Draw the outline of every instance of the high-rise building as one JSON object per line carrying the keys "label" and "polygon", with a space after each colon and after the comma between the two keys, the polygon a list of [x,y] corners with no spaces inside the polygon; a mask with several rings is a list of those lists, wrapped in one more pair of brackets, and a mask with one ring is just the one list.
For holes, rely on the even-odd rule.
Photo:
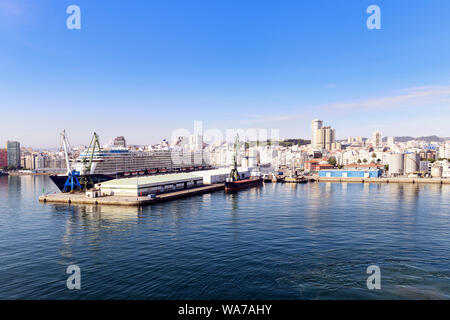
{"label": "high-rise building", "polygon": [[0,169],[8,166],[7,150],[5,149],[0,149]]}
{"label": "high-rise building", "polygon": [[372,143],[374,147],[381,147],[382,145],[382,133],[379,131],[374,131],[372,135]]}
{"label": "high-rise building", "polygon": [[21,164],[20,145],[20,143],[15,141],[8,141],[7,144],[7,158],[8,166],[12,166],[15,168],[20,168]]}
{"label": "high-rise building", "polygon": [[317,131],[322,128],[323,121],[318,119],[313,119],[311,125],[311,146],[314,148],[318,148],[317,144],[318,136],[319,132]]}
{"label": "high-rise building", "polygon": [[335,129],[331,128],[330,126],[322,127],[323,123],[321,120],[316,119],[312,121],[312,137],[311,144],[314,149],[321,149],[332,150],[332,145],[335,141]]}
{"label": "high-rise building", "polygon": [[326,127],[322,128],[324,132],[324,148],[322,149],[330,150],[332,149],[332,145],[335,141],[335,129],[332,128],[328,126],[329,127]]}
{"label": "high-rise building", "polygon": [[32,170],[34,170],[36,168],[35,155],[33,154],[29,154],[25,156],[25,169]]}

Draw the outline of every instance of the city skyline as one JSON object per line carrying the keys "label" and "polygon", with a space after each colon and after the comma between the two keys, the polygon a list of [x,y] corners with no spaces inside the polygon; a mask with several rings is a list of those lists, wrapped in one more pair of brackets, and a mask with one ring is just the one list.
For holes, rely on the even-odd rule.
{"label": "city skyline", "polygon": [[[31,149],[36,151],[43,150],[53,150],[57,149],[61,150],[60,139],[54,143],[56,144],[51,144],[45,145],[45,142],[41,145],[25,145],[20,141],[16,141],[21,143],[21,149]],[[383,134],[381,138],[386,140],[397,138],[414,138],[411,140],[416,140],[419,138],[429,138],[434,136],[439,138],[441,140],[450,140],[450,137],[446,136],[429,135],[419,136],[410,136],[406,135],[398,136],[388,136]],[[345,142],[351,138],[355,139],[360,138],[368,141],[372,141],[374,132],[365,136],[355,134],[344,137],[339,137],[334,140],[337,142]],[[167,140],[171,145],[170,137],[167,138],[169,139],[163,138],[161,140],[150,143],[143,142],[137,143],[126,143],[130,146],[148,146],[157,145]],[[117,135],[110,139],[100,140],[102,147],[108,145],[108,147],[114,147],[115,140],[118,138],[122,138],[125,136]],[[280,137],[279,141],[283,141],[295,139],[308,140],[312,141],[312,136],[301,137],[293,136],[291,137]],[[82,141],[81,143],[70,144],[76,148],[89,145],[89,141],[91,137],[87,137],[86,141]],[[14,142],[17,140],[9,139],[5,139],[4,144],[0,139],[0,150],[5,149],[6,151],[8,142]],[[240,141],[248,141],[247,137],[241,138]],[[231,142],[226,139],[226,134],[224,134],[224,141]],[[185,138],[189,138],[192,135],[186,135]]]}
{"label": "city skyline", "polygon": [[280,129],[281,138],[310,138],[310,121],[317,117],[336,129],[337,140],[357,135],[368,137],[377,129],[385,136],[449,136],[450,110],[450,62],[446,54],[450,48],[450,43],[441,40],[450,37],[450,23],[446,17],[450,4],[444,1],[421,3],[377,1],[382,13],[382,30],[368,30],[365,26],[367,1],[349,1],[336,7],[334,1],[325,1],[320,4],[285,1],[283,6],[269,1],[213,3],[202,1],[187,4],[180,1],[171,4],[131,2],[125,7],[115,3],[76,1],[82,12],[82,30],[68,30],[65,25],[67,3],[2,0],[0,6],[0,103],[2,117],[13,121],[3,121],[0,131],[0,144],[4,146],[7,140],[20,141],[22,146],[50,148],[59,146],[59,133],[66,128],[74,145],[87,144],[93,131],[98,132],[103,144],[123,134],[131,144],[154,144],[165,138],[169,139],[172,131],[179,128],[191,130],[194,120],[202,120],[206,128],[253,128]]}
{"label": "city skyline", "polygon": [[0,0],[0,300],[145,301],[147,313],[185,319],[244,317],[282,319],[302,312],[306,300],[450,300],[450,40],[450,0],[417,1],[403,0],[170,0]]}

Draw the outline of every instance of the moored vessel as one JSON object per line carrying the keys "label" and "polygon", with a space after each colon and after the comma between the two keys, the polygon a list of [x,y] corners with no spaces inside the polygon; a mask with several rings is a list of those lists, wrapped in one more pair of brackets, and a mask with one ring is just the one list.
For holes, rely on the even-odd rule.
{"label": "moored vessel", "polygon": [[[88,148],[83,152],[74,160],[69,160],[70,145],[67,140],[65,132],[61,134],[62,144],[65,150],[66,158],[67,173],[62,175],[53,175],[49,177],[61,191],[65,192],[79,189],[84,190],[94,187],[95,184],[119,178],[177,172],[186,172],[207,169],[210,167],[203,163],[192,166],[197,155],[193,154],[188,155],[192,161],[186,163],[179,161],[173,161],[181,157],[169,150],[134,151],[123,148],[115,148],[105,149],[100,148],[98,135],[95,133]],[[70,183],[66,183],[69,179]]]}
{"label": "moored vessel", "polygon": [[264,174],[263,177],[263,182],[266,183],[272,183],[272,179],[273,179],[270,174]]}
{"label": "moored vessel", "polygon": [[283,181],[286,183],[297,183],[297,178],[292,176],[288,177],[285,177]]}
{"label": "moored vessel", "polygon": [[234,162],[229,177],[225,183],[225,192],[229,193],[237,191],[243,189],[254,187],[261,185],[263,181],[263,179],[260,174],[260,172],[254,172],[250,178],[246,179],[242,179],[237,169],[237,153],[239,149],[239,136],[236,137],[235,147]]}
{"label": "moored vessel", "polygon": [[247,179],[234,181],[226,181],[225,184],[225,192],[229,192],[228,193],[237,191],[243,189],[254,187],[258,186],[262,184],[262,179],[260,178],[251,178]]}

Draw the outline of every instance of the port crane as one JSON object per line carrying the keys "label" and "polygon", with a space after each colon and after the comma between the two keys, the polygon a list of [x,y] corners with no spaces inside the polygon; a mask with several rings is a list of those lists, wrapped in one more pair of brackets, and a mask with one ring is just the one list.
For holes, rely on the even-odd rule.
{"label": "port crane", "polygon": [[[84,168],[84,172],[88,174],[91,173],[93,158],[97,147],[99,152],[101,150],[99,140],[99,136],[98,136],[95,131],[94,133],[89,146],[86,152],[88,154],[90,153],[88,163],[84,157],[82,161]],[[91,148],[92,146],[92,152],[91,150],[90,152]]]}
{"label": "port crane", "polygon": [[71,154],[72,149],[70,144],[65,129],[61,134],[61,145],[64,151],[66,163],[67,171],[67,179],[64,185],[63,191],[66,192],[80,191],[86,189],[93,184],[88,175],[91,172],[93,160],[96,150],[101,151],[99,140],[99,136],[95,132],[92,138],[89,146],[86,152],[89,156],[89,160],[87,160],[87,157],[83,158],[82,163],[82,167],[83,175],[81,175],[81,172],[72,168],[69,158],[69,151]]}
{"label": "port crane", "polygon": [[72,151],[72,149],[69,143],[65,130],[63,130],[61,134],[61,144],[63,148],[65,156],[67,172],[68,177],[64,185],[63,191],[68,192],[72,192],[76,190],[81,190],[82,188],[80,182],[79,183],[80,172],[73,169],[70,163],[68,150]]}
{"label": "port crane", "polygon": [[234,146],[235,150],[233,158],[233,169],[232,167],[230,174],[230,178],[233,180],[231,181],[236,181],[240,180],[240,175],[237,169],[237,161],[239,146],[239,135],[237,135],[236,138]]}

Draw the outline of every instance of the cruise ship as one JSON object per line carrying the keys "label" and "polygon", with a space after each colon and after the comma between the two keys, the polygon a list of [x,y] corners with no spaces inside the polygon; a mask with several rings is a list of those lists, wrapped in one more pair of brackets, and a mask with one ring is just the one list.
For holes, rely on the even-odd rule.
{"label": "cruise ship", "polygon": [[[80,173],[79,181],[84,188],[89,188],[98,183],[118,178],[140,175],[147,175],[174,172],[183,172],[206,169],[210,167],[204,163],[201,151],[185,151],[181,152],[166,150],[136,151],[125,149],[102,149],[96,151],[92,154],[88,152],[81,153],[75,160],[71,161],[71,166],[76,171]],[[49,177],[58,187],[62,191],[66,191],[64,187],[69,175],[55,175]],[[85,165],[90,162],[90,166]]]}

